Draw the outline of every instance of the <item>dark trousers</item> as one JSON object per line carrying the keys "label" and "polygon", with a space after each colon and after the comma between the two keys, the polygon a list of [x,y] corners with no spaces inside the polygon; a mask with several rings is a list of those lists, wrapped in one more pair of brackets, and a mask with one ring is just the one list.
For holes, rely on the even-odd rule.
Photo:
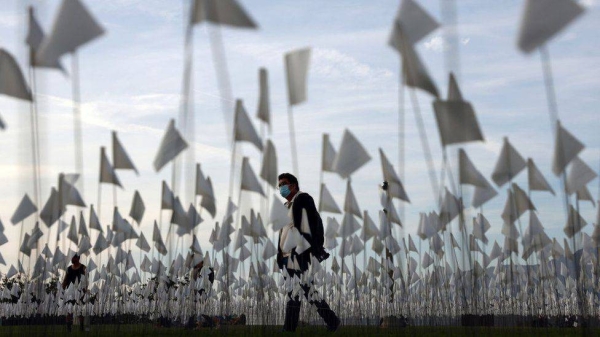
{"label": "dark trousers", "polygon": [[[295,331],[298,325],[300,312],[301,303],[299,295],[292,298],[292,293],[288,292],[288,301],[286,305],[286,308],[284,324],[284,330],[289,331]],[[335,313],[330,308],[324,299],[319,301],[309,301],[309,303],[317,308],[317,312],[329,328],[335,328],[339,323],[339,319]],[[308,296],[310,291],[311,285],[302,285],[304,296],[308,301]],[[297,275],[301,277],[302,272],[288,269],[286,268],[290,277]]]}

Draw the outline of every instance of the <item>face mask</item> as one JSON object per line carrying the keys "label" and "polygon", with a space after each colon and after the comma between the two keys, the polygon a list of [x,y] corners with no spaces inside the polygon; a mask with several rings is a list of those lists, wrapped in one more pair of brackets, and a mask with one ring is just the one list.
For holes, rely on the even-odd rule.
{"label": "face mask", "polygon": [[282,185],[284,186],[280,186],[280,195],[285,198],[287,198],[291,192],[289,188],[289,185]]}

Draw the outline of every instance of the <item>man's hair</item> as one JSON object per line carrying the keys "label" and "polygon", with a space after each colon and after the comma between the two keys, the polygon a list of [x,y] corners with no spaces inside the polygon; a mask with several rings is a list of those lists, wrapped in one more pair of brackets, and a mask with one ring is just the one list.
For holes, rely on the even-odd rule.
{"label": "man's hair", "polygon": [[278,180],[285,179],[286,179],[292,184],[296,184],[299,190],[299,185],[298,180],[295,176],[289,173],[283,173],[278,176]]}

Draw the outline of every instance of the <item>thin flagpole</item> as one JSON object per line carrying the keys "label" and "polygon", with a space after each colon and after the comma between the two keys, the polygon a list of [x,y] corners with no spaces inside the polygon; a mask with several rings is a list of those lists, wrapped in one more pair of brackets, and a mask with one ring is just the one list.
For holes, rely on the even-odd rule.
{"label": "thin flagpole", "polygon": [[288,116],[288,123],[290,136],[290,140],[292,156],[292,160],[294,173],[299,180],[300,178],[298,163],[298,153],[296,141],[295,129],[293,113],[292,106],[288,104],[288,110],[287,108]]}

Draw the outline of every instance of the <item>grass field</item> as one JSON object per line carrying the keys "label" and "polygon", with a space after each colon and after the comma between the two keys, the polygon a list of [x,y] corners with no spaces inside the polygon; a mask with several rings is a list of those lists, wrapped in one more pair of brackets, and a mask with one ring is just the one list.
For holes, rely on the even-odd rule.
{"label": "grass field", "polygon": [[364,327],[346,326],[342,327],[334,334],[329,332],[323,327],[312,326],[299,328],[295,333],[280,333],[281,326],[238,326],[228,327],[224,326],[217,329],[204,328],[197,330],[186,330],[182,328],[159,328],[149,324],[130,324],[128,325],[100,325],[92,326],[90,332],[83,332],[75,325],[71,333],[67,332],[66,327],[58,325],[40,326],[0,326],[0,336],[23,336],[27,337],[46,336],[112,336],[116,337],[151,336],[270,336],[274,335],[323,336],[408,336],[412,337],[421,336],[508,336],[512,337],[527,336],[600,336],[600,329],[548,328],[511,328],[459,327],[416,327],[383,329],[376,327]]}

